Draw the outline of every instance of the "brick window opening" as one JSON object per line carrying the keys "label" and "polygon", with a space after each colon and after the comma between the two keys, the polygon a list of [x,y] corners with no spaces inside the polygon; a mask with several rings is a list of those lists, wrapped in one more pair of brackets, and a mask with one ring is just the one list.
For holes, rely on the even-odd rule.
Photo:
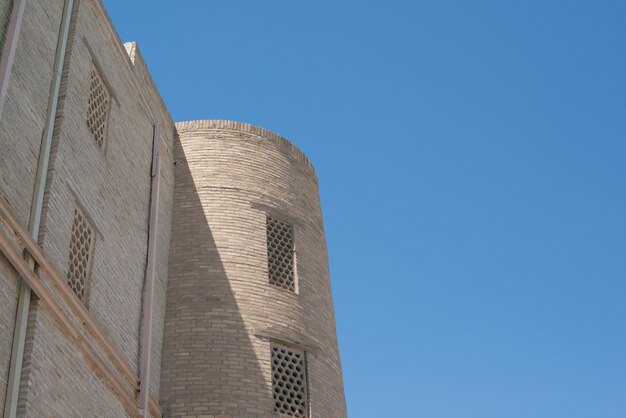
{"label": "brick window opening", "polygon": [[267,215],[267,243],[269,283],[284,289],[295,292],[294,255],[294,241],[293,226],[290,224]]}
{"label": "brick window opening", "polygon": [[293,348],[283,346],[272,342],[271,347],[272,373],[272,379],[274,406],[274,411],[280,413],[289,415],[295,417],[308,417],[308,398],[306,368],[306,358],[304,352]]}
{"label": "brick window opening", "polygon": [[81,300],[85,302],[87,286],[89,275],[90,264],[95,234],[93,229],[80,209],[76,208],[71,232],[69,258],[69,264],[67,278],[69,285]]}
{"label": "brick window opening", "polygon": [[92,67],[90,79],[90,89],[88,101],[87,116],[87,125],[97,144],[103,149],[105,146],[109,112],[111,100],[111,97],[102,78],[95,67]]}

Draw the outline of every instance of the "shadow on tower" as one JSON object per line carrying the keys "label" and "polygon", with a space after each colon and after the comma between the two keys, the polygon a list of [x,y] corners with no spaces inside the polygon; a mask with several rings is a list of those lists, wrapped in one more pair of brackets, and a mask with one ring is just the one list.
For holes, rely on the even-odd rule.
{"label": "shadow on tower", "polygon": [[195,184],[190,167],[179,138],[175,138],[174,148],[175,172],[175,184],[167,298],[162,364],[161,402],[166,412],[166,417],[211,415],[230,417],[274,417],[271,384],[271,376],[264,376],[247,331],[221,257],[220,252],[207,218],[206,201],[212,197]]}

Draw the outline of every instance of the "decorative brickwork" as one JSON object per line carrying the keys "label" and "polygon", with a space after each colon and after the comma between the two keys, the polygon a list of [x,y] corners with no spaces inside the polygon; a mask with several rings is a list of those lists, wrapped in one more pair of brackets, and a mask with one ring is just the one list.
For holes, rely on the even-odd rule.
{"label": "decorative brickwork", "polygon": [[80,209],[76,207],[71,232],[69,258],[69,263],[67,276],[68,282],[74,291],[84,303],[87,294],[87,290],[89,275],[90,263],[95,234],[93,229]]}
{"label": "decorative brickwork", "polygon": [[307,389],[306,366],[306,357],[303,351],[281,345],[277,343],[272,343],[271,348],[272,370],[272,380],[274,403],[274,411],[297,417],[307,417]]}
{"label": "decorative brickwork", "polygon": [[269,215],[266,222],[267,226],[267,242],[269,282],[274,285],[291,291],[295,291],[294,259],[294,246],[293,225],[275,218]]}
{"label": "decorative brickwork", "polygon": [[[135,43],[122,44],[100,0],[74,0],[72,8],[63,0],[43,0],[27,3],[0,123],[0,211],[0,406],[5,404],[8,385],[17,389],[17,417],[138,417],[138,388],[150,392],[149,417],[314,418],[346,418],[346,413],[317,177],[309,159],[290,141],[262,128],[233,121],[190,121],[175,126]],[[14,330],[20,331],[25,311],[17,307],[21,275],[36,297],[19,299],[30,302],[23,355],[13,351]],[[149,244],[156,244],[155,282],[151,292],[146,291],[146,262]],[[40,225],[28,233],[34,190],[44,196]],[[141,313],[149,298],[153,300],[151,345],[139,342],[146,326]],[[6,30],[14,0],[0,0],[0,17]],[[41,150],[50,150],[43,184],[37,178]],[[43,126],[53,126],[50,147],[41,147]],[[50,97],[51,81],[61,74],[57,97]],[[149,359],[149,379],[138,370],[142,359]],[[153,170],[153,150],[159,150],[160,171]],[[30,252],[37,266],[34,272],[22,255]],[[152,176],[161,176],[158,194],[151,187]],[[147,231],[151,219],[158,219],[157,234]],[[22,358],[24,363],[9,373],[10,362]],[[67,45],[62,49],[58,33],[67,33]],[[69,16],[69,31],[58,30]],[[153,136],[158,124],[161,137]]]}
{"label": "decorative brickwork", "polygon": [[87,112],[87,124],[96,141],[100,147],[104,149],[106,142],[106,136],[111,99],[110,95],[102,78],[95,67],[92,66],[90,78],[90,88]]}
{"label": "decorative brickwork", "polygon": [[[193,121],[176,124],[179,137],[175,149],[175,187],[161,389],[163,407],[171,417],[199,417],[268,418],[272,417],[343,418],[347,417],[337,343],[323,224],[316,174],[308,159],[289,141],[264,129],[238,122],[220,121]],[[280,273],[279,279],[271,279],[272,270]]]}

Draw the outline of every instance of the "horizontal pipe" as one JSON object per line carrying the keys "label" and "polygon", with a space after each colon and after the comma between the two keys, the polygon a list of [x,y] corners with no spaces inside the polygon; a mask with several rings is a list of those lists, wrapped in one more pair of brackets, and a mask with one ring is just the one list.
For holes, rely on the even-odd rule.
{"label": "horizontal pipe", "polygon": [[[68,284],[63,276],[47,257],[43,251],[17,219],[11,210],[5,198],[0,195],[0,218],[14,233],[18,240],[39,266],[40,273],[47,277],[65,304],[69,306],[76,316],[78,320],[102,348],[119,375],[121,372],[124,383],[134,391],[138,389],[138,376],[119,352]],[[40,294],[40,288],[43,295],[47,298],[48,304],[53,303],[58,306],[62,315],[70,322],[69,316],[61,308],[37,276],[30,270],[30,275],[24,279],[31,278],[27,282],[38,297],[43,298]],[[155,399],[150,395],[150,410],[154,415],[159,416],[163,414],[163,410]],[[20,256],[22,268],[28,265],[22,256]],[[0,249],[5,254],[6,243]],[[31,286],[31,280],[35,280],[36,287]],[[9,245],[9,250],[17,251],[13,246]],[[21,270],[14,266],[21,275]]]}
{"label": "horizontal pipe", "polygon": [[73,342],[85,355],[88,360],[105,379],[115,392],[121,397],[129,411],[133,411],[135,404],[134,397],[132,393],[132,388],[129,390],[125,388],[120,379],[116,377],[92,348],[85,341],[83,336],[77,327],[65,313],[62,308],[56,301],[53,296],[30,267],[19,251],[18,252],[4,233],[0,233],[0,250],[15,269],[39,298],[39,303],[51,313],[52,319],[58,323],[64,330]]}
{"label": "horizontal pipe", "polygon": [[4,218],[10,228],[14,230],[26,249],[36,261],[40,269],[49,277],[63,298],[95,337],[101,340],[106,351],[117,364],[116,365],[123,373],[129,382],[131,382],[137,389],[137,376],[132,368],[126,362],[121,355],[108,339],[102,330],[93,318],[85,306],[75,294],[62,275],[52,264],[36,242],[30,237],[22,225],[11,214],[5,199],[0,199],[0,216]]}

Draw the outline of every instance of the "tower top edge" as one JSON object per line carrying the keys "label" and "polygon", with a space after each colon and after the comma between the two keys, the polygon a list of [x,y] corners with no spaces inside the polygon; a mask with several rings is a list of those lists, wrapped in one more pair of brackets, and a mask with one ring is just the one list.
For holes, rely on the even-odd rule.
{"label": "tower top edge", "polygon": [[226,130],[243,132],[248,133],[273,142],[282,150],[289,153],[307,167],[313,174],[317,182],[317,176],[314,166],[303,152],[289,140],[264,128],[243,122],[224,120],[193,120],[191,121],[183,121],[175,123],[176,130],[180,134],[187,132],[207,130]]}

